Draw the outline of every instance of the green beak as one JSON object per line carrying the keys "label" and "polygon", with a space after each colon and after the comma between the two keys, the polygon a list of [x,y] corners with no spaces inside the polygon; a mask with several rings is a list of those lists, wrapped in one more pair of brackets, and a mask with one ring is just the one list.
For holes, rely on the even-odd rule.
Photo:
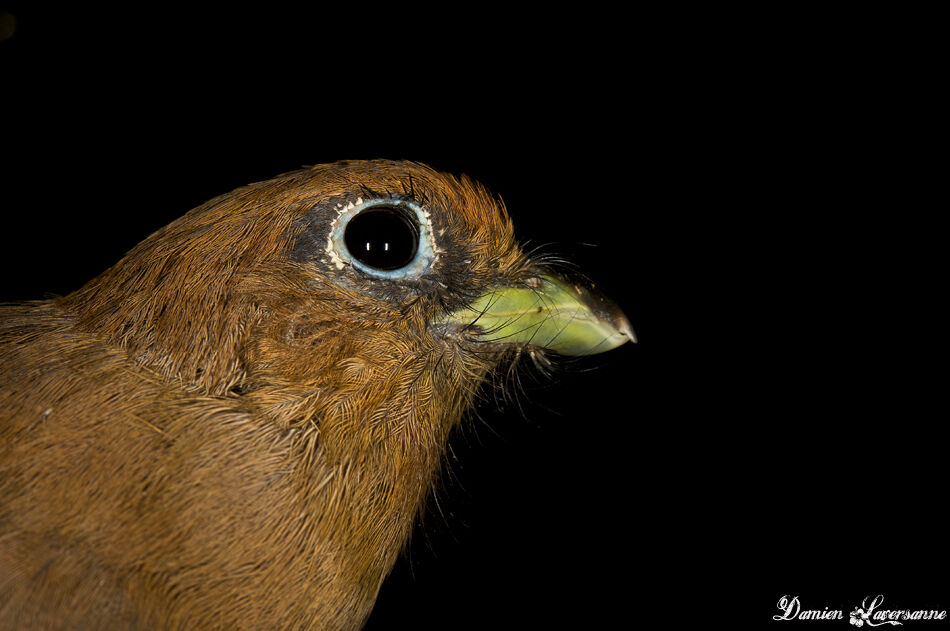
{"label": "green beak", "polygon": [[527,287],[498,287],[478,297],[469,305],[451,314],[441,322],[476,331],[479,341],[503,344],[528,344],[540,347],[565,355],[590,355],[613,349],[629,341],[636,343],[636,337],[630,324],[620,309],[611,301],[588,285],[548,275],[531,278]]}

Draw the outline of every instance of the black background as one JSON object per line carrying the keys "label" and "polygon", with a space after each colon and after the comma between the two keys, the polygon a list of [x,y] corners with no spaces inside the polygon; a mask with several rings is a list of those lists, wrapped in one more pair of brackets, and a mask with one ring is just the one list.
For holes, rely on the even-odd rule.
{"label": "black background", "polygon": [[[146,235],[214,195],[308,164],[359,158],[411,159],[477,178],[505,200],[521,239],[570,257],[626,310],[641,343],[565,364],[554,380],[538,378],[518,404],[489,406],[453,440],[452,470],[382,592],[368,628],[591,628],[666,622],[842,626],[863,597],[882,593],[889,607],[948,609],[944,347],[940,295],[946,291],[941,205],[930,195],[946,148],[935,35],[928,15],[642,11],[626,17],[561,12],[518,18],[504,14],[348,15],[152,10],[43,12],[13,5],[18,30],[2,43],[2,300],[68,293],[110,265]],[[778,598],[798,594],[805,608],[844,609],[845,621],[772,623]]]}

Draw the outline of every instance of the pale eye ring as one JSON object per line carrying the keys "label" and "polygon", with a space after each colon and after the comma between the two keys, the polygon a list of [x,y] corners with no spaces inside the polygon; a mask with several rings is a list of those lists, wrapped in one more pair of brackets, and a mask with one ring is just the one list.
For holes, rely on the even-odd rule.
{"label": "pale eye ring", "polygon": [[428,213],[415,204],[404,200],[386,199],[364,201],[360,199],[342,209],[334,222],[328,246],[332,249],[331,256],[372,276],[395,279],[418,277],[430,270],[435,259],[435,250]]}

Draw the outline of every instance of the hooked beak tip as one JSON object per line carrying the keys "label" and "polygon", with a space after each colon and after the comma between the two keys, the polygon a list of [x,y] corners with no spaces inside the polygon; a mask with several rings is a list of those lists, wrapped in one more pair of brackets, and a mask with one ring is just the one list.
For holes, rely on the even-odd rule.
{"label": "hooked beak tip", "polygon": [[629,338],[630,341],[635,344],[638,342],[635,332],[632,327],[628,320],[624,317],[620,323],[619,321],[618,331],[622,334]]}

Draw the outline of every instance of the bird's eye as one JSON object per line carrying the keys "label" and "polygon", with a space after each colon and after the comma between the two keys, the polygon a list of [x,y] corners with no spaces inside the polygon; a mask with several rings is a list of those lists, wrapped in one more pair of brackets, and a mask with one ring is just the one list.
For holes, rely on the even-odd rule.
{"label": "bird's eye", "polygon": [[430,218],[428,211],[412,201],[389,198],[365,200],[358,198],[352,202],[338,204],[336,208],[338,214],[332,223],[327,250],[329,262],[341,269],[348,265],[366,274],[380,278],[396,280],[418,278],[432,270],[438,255]]}
{"label": "bird's eye", "polygon": [[417,225],[412,217],[398,208],[382,206],[369,208],[352,217],[347,223],[344,233],[344,242],[351,256],[365,265],[378,270],[388,271],[400,269],[410,264],[417,254],[419,238]]}

